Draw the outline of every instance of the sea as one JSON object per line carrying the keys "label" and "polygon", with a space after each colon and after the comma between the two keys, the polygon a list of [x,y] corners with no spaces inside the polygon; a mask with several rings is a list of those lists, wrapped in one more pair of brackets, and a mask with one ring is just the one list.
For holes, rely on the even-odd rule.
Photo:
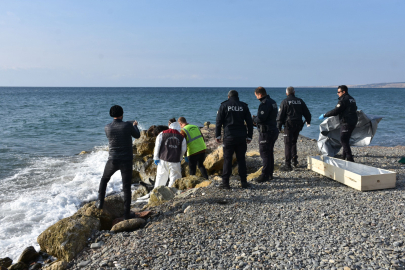
{"label": "sea", "polygon": [[[9,257],[16,260],[26,246],[34,246],[38,251],[39,247],[36,239],[44,230],[61,219],[73,215],[83,203],[96,199],[98,186],[108,155],[108,141],[105,135],[104,126],[112,121],[109,112],[110,106],[117,104],[124,108],[124,121],[138,120],[140,129],[147,129],[152,125],[166,125],[170,118],[184,116],[189,123],[200,125],[207,121],[215,124],[216,114],[221,102],[226,101],[228,90],[235,89],[239,92],[240,100],[247,103],[252,114],[256,115],[259,103],[254,94],[255,87],[247,88],[190,88],[186,87],[134,88],[100,88],[30,87],[0,87],[0,227],[0,257]],[[405,145],[405,125],[403,109],[405,102],[405,89],[374,89],[349,89],[349,93],[356,99],[358,108],[367,114],[383,117],[371,145],[384,146]],[[315,139],[319,138],[319,115],[333,109],[337,103],[337,88],[296,88],[296,95],[305,101],[312,115],[313,120],[310,127],[303,127],[302,135]],[[285,88],[267,88],[268,94],[279,104],[286,97]],[[121,191],[121,176],[117,172],[109,183],[107,193],[116,193]],[[78,155],[81,151],[88,151],[90,154]]]}

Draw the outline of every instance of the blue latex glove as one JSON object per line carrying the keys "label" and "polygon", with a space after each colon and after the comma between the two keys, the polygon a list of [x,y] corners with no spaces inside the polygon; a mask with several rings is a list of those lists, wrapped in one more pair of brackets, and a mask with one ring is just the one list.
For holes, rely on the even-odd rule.
{"label": "blue latex glove", "polygon": [[186,163],[190,162],[189,161],[188,157],[184,157]]}
{"label": "blue latex glove", "polygon": [[155,165],[158,165],[160,161],[161,160],[154,160]]}
{"label": "blue latex glove", "polygon": [[319,116],[319,120],[323,120],[325,118],[324,115],[325,114],[323,114]]}

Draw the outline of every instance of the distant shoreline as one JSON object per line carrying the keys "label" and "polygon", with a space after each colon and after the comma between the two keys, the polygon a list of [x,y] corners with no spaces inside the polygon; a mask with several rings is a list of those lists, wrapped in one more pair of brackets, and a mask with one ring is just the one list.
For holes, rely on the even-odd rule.
{"label": "distant shoreline", "polygon": [[[405,82],[397,82],[393,83],[375,83],[371,84],[355,85],[346,85],[350,88],[405,88]],[[335,88],[339,86],[337,85],[334,85],[330,86],[300,86],[300,88]]]}

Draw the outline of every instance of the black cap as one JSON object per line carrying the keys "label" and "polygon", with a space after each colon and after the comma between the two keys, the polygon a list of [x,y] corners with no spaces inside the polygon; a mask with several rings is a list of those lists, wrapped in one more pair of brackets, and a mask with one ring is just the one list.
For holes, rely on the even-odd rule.
{"label": "black cap", "polygon": [[110,108],[110,116],[113,117],[121,117],[123,114],[123,109],[122,107],[118,105],[115,105]]}

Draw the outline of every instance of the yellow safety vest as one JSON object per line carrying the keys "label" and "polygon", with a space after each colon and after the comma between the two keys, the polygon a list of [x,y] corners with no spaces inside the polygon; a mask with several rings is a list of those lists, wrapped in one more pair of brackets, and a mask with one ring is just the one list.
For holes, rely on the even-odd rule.
{"label": "yellow safety vest", "polygon": [[188,156],[206,149],[206,145],[203,138],[199,128],[197,126],[193,125],[186,125],[183,129],[186,134],[187,150],[187,156]]}

